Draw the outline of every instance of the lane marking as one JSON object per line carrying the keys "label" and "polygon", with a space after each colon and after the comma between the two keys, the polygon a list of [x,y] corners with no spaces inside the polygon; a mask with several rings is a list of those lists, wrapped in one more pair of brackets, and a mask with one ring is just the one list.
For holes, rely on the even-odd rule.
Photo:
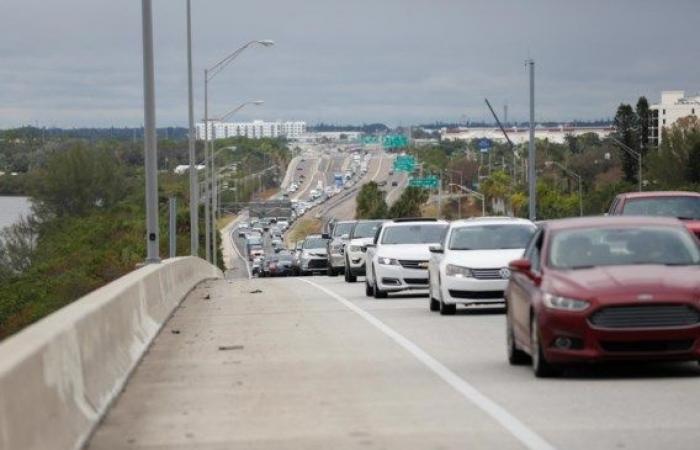
{"label": "lane marking", "polygon": [[309,280],[301,278],[295,278],[324,292],[367,321],[411,354],[428,368],[465,398],[491,417],[513,435],[519,441],[529,449],[538,450],[555,450],[553,446],[501,406],[480,392],[476,388],[431,356],[417,345],[385,324],[370,313],[341,296],[323,286]]}
{"label": "lane marking", "polygon": [[[235,231],[237,235],[237,227],[233,228],[228,232],[230,242],[235,252],[244,264],[245,265],[249,281],[251,278],[252,280],[252,275],[251,270],[249,266],[247,258],[244,258],[240,251],[236,242],[233,236]],[[241,218],[238,222],[242,221],[242,215]]]}

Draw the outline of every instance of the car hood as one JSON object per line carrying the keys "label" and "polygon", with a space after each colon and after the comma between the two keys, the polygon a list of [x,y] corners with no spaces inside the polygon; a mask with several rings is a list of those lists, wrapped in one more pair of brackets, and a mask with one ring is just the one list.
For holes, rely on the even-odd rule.
{"label": "car hood", "polygon": [[631,266],[618,266],[600,267],[567,271],[548,271],[547,285],[542,286],[546,291],[565,296],[589,299],[607,299],[634,298],[642,294],[662,297],[667,296],[675,297],[679,299],[693,296],[700,301],[700,266],[629,265]]}
{"label": "car hood", "polygon": [[304,250],[303,254],[305,255],[326,256],[328,251],[324,248],[318,248],[316,249],[312,249]]}
{"label": "car hood", "polygon": [[471,268],[497,268],[508,267],[509,262],[522,257],[525,249],[499,249],[497,250],[448,250],[445,255],[445,262],[451,264],[463,266]]}
{"label": "car hood", "polygon": [[349,241],[349,245],[360,246],[361,246],[373,243],[374,238],[370,237],[366,237],[368,238],[359,238],[353,239]]}
{"label": "car hood", "polygon": [[427,261],[430,257],[429,247],[437,244],[399,244],[395,245],[383,245],[379,247],[377,254],[380,257],[388,257],[403,260],[422,260]]}

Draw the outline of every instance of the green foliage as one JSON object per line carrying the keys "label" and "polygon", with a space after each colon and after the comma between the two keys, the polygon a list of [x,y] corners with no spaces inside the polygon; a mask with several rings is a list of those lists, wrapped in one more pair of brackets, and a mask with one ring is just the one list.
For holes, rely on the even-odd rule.
{"label": "green foliage", "polygon": [[45,168],[39,170],[34,179],[35,183],[31,194],[42,219],[49,215],[60,217],[71,215],[83,215],[94,209],[107,209],[113,206],[124,196],[126,183],[122,167],[113,155],[105,150],[95,150],[79,144],[69,150],[51,155]]}
{"label": "green foliage", "polygon": [[579,203],[577,194],[564,194],[553,185],[544,180],[540,180],[537,184],[538,216],[539,220],[547,220],[567,217],[578,216]]}
{"label": "green foliage", "polygon": [[357,196],[356,203],[356,219],[381,219],[386,218],[388,212],[386,203],[384,198],[384,194],[376,183],[372,181],[363,185]]}
{"label": "green foliage", "polygon": [[[618,108],[614,121],[617,137],[620,141],[628,147],[635,150],[639,149],[639,138],[637,130],[639,123],[639,119],[630,105],[626,104],[621,104]],[[622,150],[622,166],[626,181],[631,182],[635,182],[638,176],[637,161],[634,157],[627,152]]]}
{"label": "green foliage", "polygon": [[407,187],[399,198],[388,211],[388,216],[392,218],[396,218],[421,217],[421,207],[429,198],[428,190],[415,187]]}
{"label": "green foliage", "polygon": [[700,121],[693,117],[680,119],[670,130],[664,130],[661,144],[657,151],[649,152],[645,162],[647,172],[645,178],[649,180],[654,189],[665,189],[692,190],[697,189],[696,184],[700,182]]}

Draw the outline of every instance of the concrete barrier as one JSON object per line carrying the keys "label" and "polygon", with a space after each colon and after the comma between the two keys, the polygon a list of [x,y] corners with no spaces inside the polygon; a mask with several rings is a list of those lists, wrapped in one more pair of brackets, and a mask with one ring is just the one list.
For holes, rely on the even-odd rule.
{"label": "concrete barrier", "polygon": [[190,290],[203,280],[223,276],[218,269],[198,257],[180,257],[166,260],[162,263],[143,267],[89,294],[0,343],[0,450],[78,449],[82,447],[160,329]]}

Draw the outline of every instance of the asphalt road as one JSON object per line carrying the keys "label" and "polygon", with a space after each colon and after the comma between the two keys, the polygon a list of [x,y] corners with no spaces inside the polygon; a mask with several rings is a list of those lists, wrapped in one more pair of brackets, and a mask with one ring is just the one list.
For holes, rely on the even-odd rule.
{"label": "asphalt road", "polygon": [[697,449],[699,440],[700,368],[697,364],[614,365],[571,369],[560,379],[535,379],[529,367],[510,367],[505,360],[505,319],[501,309],[461,309],[456,316],[446,317],[429,312],[425,295],[393,295],[384,300],[366,299],[362,282],[348,284],[340,277],[317,277],[211,281],[194,290],[166,325],[87,448],[319,449],[370,448],[405,449],[497,448],[624,449]]}

